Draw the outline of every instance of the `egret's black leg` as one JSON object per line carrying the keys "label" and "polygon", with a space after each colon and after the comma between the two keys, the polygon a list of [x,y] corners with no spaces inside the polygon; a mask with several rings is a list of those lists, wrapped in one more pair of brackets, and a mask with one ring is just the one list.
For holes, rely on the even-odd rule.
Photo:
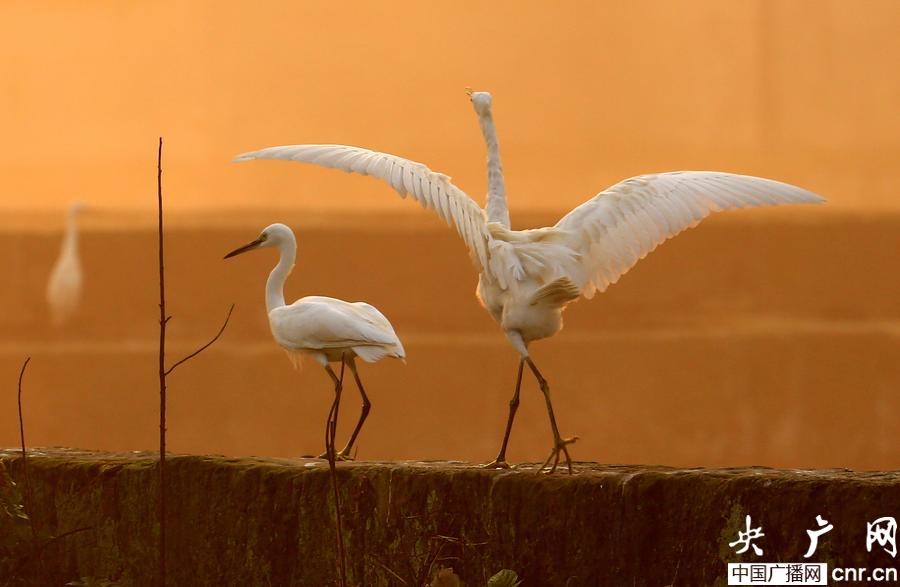
{"label": "egret's black leg", "polygon": [[514,394],[509,403],[509,414],[504,437],[502,443],[500,450],[495,460],[485,465],[486,468],[509,468],[505,455],[514,420],[519,403],[519,397],[524,365],[524,359],[521,359],[519,363],[516,385]]}
{"label": "egret's black leg", "polygon": [[[336,432],[343,381],[344,369],[343,357],[342,359],[341,374],[339,378],[334,372],[330,366],[326,362],[325,369],[335,385],[335,397],[330,409],[326,423],[325,436],[326,452],[319,456],[319,458],[327,458],[329,451],[334,451],[334,441]],[[339,453],[335,455],[336,460],[344,460]]]}
{"label": "egret's black leg", "polygon": [[362,404],[361,415],[351,436],[347,444],[338,454],[338,456],[348,460],[352,459],[351,454],[352,448],[371,409],[371,403],[367,396],[357,370],[354,357],[352,355],[347,361],[354,378],[362,399]]}
{"label": "egret's black leg", "polygon": [[536,378],[545,397],[549,417],[554,438],[554,446],[551,450],[550,454],[541,467],[541,471],[553,460],[549,473],[554,473],[559,463],[560,451],[564,454],[568,470],[570,474],[573,472],[571,461],[567,446],[575,442],[578,437],[573,437],[564,439],[560,436],[553,410],[550,395],[549,385],[529,356],[525,359]]}

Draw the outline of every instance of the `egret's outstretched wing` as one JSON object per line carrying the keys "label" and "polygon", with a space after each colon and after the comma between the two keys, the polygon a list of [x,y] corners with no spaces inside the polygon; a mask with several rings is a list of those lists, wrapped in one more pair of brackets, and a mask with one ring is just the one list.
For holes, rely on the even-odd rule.
{"label": "egret's outstretched wing", "polygon": [[801,203],[821,203],[825,200],[813,193],[791,185],[767,179],[719,172],[700,172],[685,171],[640,176],[620,182],[574,209],[557,223],[554,228],[563,231],[570,246],[580,254],[579,267],[573,267],[571,273],[581,278],[576,280],[586,298],[591,298],[597,290],[602,292],[641,259],[666,240],[695,225],[711,212],[735,208]]}
{"label": "egret's outstretched wing", "polygon": [[431,170],[423,164],[392,155],[357,147],[340,145],[295,145],[268,148],[239,155],[234,161],[242,161],[254,159],[280,159],[304,162],[375,177],[385,181],[403,197],[409,194],[424,207],[433,210],[448,223],[452,222],[458,232],[465,242],[479,270],[487,266],[488,260],[487,242],[489,238],[484,212],[479,205],[461,190],[452,184],[449,177]]}

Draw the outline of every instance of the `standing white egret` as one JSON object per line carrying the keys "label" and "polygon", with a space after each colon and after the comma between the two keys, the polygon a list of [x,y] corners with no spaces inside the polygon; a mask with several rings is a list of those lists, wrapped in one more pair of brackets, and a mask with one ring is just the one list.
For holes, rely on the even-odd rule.
{"label": "standing white egret", "polygon": [[280,254],[279,260],[266,281],[266,305],[271,332],[275,340],[287,353],[295,368],[299,367],[303,356],[310,356],[324,368],[335,384],[335,422],[343,382],[334,372],[329,363],[336,362],[347,365],[351,370],[362,399],[361,415],[347,444],[336,456],[340,460],[349,459],[352,447],[369,413],[371,405],[359,376],[355,361],[356,355],[368,362],[375,362],[385,357],[405,359],[405,351],[391,324],[379,310],[364,302],[349,302],[324,296],[306,296],[286,306],[283,291],[284,284],[295,263],[297,246],[294,234],[285,224],[276,223],[265,228],[257,239],[225,255],[225,259],[259,248],[277,248]]}
{"label": "standing white egret", "polygon": [[54,326],[58,327],[64,324],[76,310],[81,298],[83,277],[79,255],[77,219],[84,206],[79,202],[73,202],[69,208],[67,216],[67,224],[59,255],[51,271],[47,287],[46,296],[51,312],[51,318]]}
{"label": "standing white egret", "polygon": [[485,92],[470,93],[487,144],[488,194],[486,211],[450,181],[449,176],[431,171],[424,164],[358,147],[339,145],[300,145],[273,147],[240,155],[235,160],[282,159],[310,163],[383,179],[403,197],[409,194],[424,207],[433,210],[454,227],[466,243],[479,275],[476,295],[520,355],[517,380],[502,444],[496,459],[486,466],[505,468],[507,444],[518,405],[523,366],[527,364],[544,394],[553,436],[553,447],[542,469],[551,463],[550,472],[556,471],[561,451],[572,471],[567,445],[576,439],[562,439],[555,420],[548,385],[529,354],[529,342],[555,335],[562,327],[562,310],[581,295],[589,299],[615,282],[638,261],[664,241],[693,226],[711,212],[728,209],[783,204],[824,202],[823,198],[797,187],[772,180],[720,172],[686,171],[643,175],[622,181],[575,208],[552,227],[524,230],[510,230],[498,143],[491,112],[491,95]]}

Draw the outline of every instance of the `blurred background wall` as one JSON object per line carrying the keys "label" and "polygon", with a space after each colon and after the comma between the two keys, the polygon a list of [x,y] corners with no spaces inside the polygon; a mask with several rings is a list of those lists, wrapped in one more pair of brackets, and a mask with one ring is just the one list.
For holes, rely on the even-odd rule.
{"label": "blurred background wall", "polygon": [[[169,218],[173,352],[188,351],[215,331],[230,301],[239,305],[226,335],[207,355],[180,370],[172,382],[172,450],[291,455],[317,452],[330,391],[317,367],[295,374],[268,335],[261,287],[273,258],[261,254],[224,264],[220,256],[274,221],[286,221],[299,231],[301,252],[288,297],[318,293],[368,300],[385,310],[408,345],[409,364],[366,367],[375,408],[362,440],[360,458],[458,458],[487,461],[496,451],[514,381],[516,356],[472,296],[476,281],[460,243],[438,221],[373,180],[299,165],[228,162],[238,152],[276,144],[314,142],[354,143],[419,160],[444,173],[480,201],[485,188],[483,144],[464,87],[493,92],[515,229],[554,222],[562,213],[621,178],[654,170],[715,169],[772,177],[807,187],[829,198],[827,207],[732,213],[713,218],[653,254],[603,296],[571,307],[566,332],[534,350],[553,387],[563,434],[580,434],[576,457],[609,462],[649,462],[679,465],[900,466],[898,343],[900,339],[900,281],[897,270],[900,161],[900,3],[886,1],[698,2],[398,2],[348,5],[325,2],[99,2],[4,2],[0,7],[0,262],[5,270],[0,323],[0,378],[10,392],[0,397],[0,445],[16,443],[14,382],[22,357],[34,355],[26,391],[31,442],[121,450],[152,448],[156,413],[154,217],[156,136],[165,136],[165,188]],[[60,241],[64,207],[77,198],[90,205],[83,219],[84,304],[72,322],[61,330],[50,327],[42,292]],[[512,443],[512,459],[542,459],[550,446],[541,397],[529,386]]]}

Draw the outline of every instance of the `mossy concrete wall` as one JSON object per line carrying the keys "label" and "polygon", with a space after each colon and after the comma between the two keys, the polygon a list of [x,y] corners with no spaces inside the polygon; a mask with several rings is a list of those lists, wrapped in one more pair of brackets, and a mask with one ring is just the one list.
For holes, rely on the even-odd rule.
{"label": "mossy concrete wall", "polygon": [[[857,567],[895,566],[899,563],[878,547],[866,550],[866,523],[883,516],[900,517],[900,473],[771,470],[762,468],[713,470],[579,464],[577,475],[541,475],[531,465],[508,471],[486,470],[464,463],[359,462],[338,464],[350,584],[358,585],[415,585],[431,567],[452,566],[468,586],[483,585],[499,569],[513,568],[528,586],[631,585],[724,585],[727,561],[801,561],[809,543],[806,530],[817,528],[815,517],[820,514],[834,525],[810,561]],[[328,465],[318,460],[172,456],[168,463],[168,551],[171,585],[324,586],[335,580],[335,546]],[[117,578],[122,585],[154,585],[156,562],[157,461],[151,453],[113,454],[40,448],[28,460],[34,518],[40,532],[52,535],[87,526],[92,528],[48,544],[31,572],[41,585],[61,585],[77,577]],[[764,549],[764,556],[738,555],[729,547],[749,514],[766,535],[756,542]],[[22,462],[14,451],[0,451],[0,456],[17,481],[22,481]]]}

